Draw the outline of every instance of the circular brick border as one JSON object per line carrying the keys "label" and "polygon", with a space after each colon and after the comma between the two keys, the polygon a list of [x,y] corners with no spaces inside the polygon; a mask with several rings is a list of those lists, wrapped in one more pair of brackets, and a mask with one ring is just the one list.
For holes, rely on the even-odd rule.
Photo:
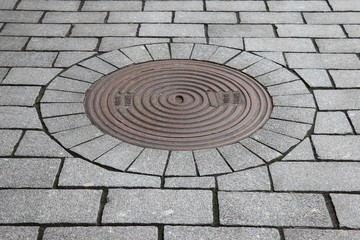
{"label": "circular brick border", "polygon": [[[237,49],[227,47],[203,44],[181,43],[150,44],[128,47],[95,56],[80,62],[63,72],[49,84],[41,101],[41,107],[53,108],[54,115],[45,115],[43,120],[49,132],[61,144],[71,152],[81,156],[100,165],[127,172],[163,176],[204,176],[225,174],[259,166],[264,166],[283,156],[298,144],[307,136],[312,127],[312,121],[299,121],[296,116],[306,115],[307,109],[315,107],[313,97],[302,80],[298,76],[279,64],[254,54]],[[94,126],[86,116],[83,104],[85,93],[96,80],[121,68],[134,64],[151,61],[170,59],[190,59],[202,61],[207,61],[228,66],[241,71],[256,79],[259,83],[265,87],[272,98],[274,108],[270,118],[266,124],[253,135],[237,143],[223,147],[192,151],[173,151],[143,148],[123,142],[103,133]]]}

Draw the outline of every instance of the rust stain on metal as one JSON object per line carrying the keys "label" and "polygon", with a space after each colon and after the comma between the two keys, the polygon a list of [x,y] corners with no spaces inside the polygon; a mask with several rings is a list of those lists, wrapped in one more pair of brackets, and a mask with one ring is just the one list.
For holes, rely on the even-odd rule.
{"label": "rust stain on metal", "polygon": [[212,63],[190,60],[166,60],[143,63],[126,67],[100,79],[90,88],[86,94],[85,106],[87,114],[93,123],[103,131],[125,142],[144,147],[172,150],[193,150],[217,147],[237,142],[249,136],[261,127],[268,119],[272,109],[271,99],[263,87],[254,80],[241,72],[231,68]]}

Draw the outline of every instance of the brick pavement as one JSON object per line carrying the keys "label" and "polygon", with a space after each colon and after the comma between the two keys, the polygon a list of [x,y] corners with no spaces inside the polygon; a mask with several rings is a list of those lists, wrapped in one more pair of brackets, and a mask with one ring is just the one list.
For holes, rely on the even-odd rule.
{"label": "brick pavement", "polygon": [[[358,0],[267,0],[221,1],[212,0],[176,1],[135,0],[131,1],[35,0],[0,0],[0,239],[120,239],[155,239],[159,240],[182,239],[255,239],[293,240],[314,239],[327,240],[360,239],[360,47],[360,5]],[[99,78],[127,65],[161,59],[193,59],[218,63],[241,70],[253,77],[268,90],[274,105],[270,120],[253,135],[237,143],[217,148],[193,151],[169,151],[139,147],[121,141],[103,133],[92,124],[84,113],[83,103],[86,90]]]}

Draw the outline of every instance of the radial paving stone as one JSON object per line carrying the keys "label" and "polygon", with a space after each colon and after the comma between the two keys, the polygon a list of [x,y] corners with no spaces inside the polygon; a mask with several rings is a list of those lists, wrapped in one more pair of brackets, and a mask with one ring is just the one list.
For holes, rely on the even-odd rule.
{"label": "radial paving stone", "polygon": [[272,113],[270,117],[273,119],[279,119],[291,121],[304,123],[313,124],[315,117],[316,109],[310,108],[289,107],[284,107],[278,106],[280,107],[274,107]]}
{"label": "radial paving stone", "polygon": [[305,138],[302,142],[289,152],[282,160],[284,161],[288,161],[307,160],[315,160],[313,149],[309,138]]}
{"label": "radial paving stone", "polygon": [[96,52],[73,52],[75,51],[63,52],[64,51],[60,52],[54,64],[55,67],[69,67],[74,64],[82,60],[90,57],[96,54],[94,53]]}
{"label": "radial paving stone", "polygon": [[65,115],[70,115],[83,113],[85,112],[84,107],[82,103],[43,103],[45,104],[41,104],[41,114],[43,118],[58,116]]}
{"label": "radial paving stone", "polygon": [[195,160],[192,151],[172,151],[170,154],[168,164],[166,170],[165,175],[184,176],[196,176],[197,174]]}
{"label": "radial paving stone", "polygon": [[74,79],[70,79],[62,77],[56,77],[50,84],[48,87],[48,89],[58,90],[65,91],[83,93],[85,93],[87,89],[91,86],[91,84],[87,82],[77,81],[72,80]]}
{"label": "radial paving stone", "polygon": [[67,130],[81,127],[86,126],[91,124],[90,120],[87,118],[85,114],[77,114],[75,115],[63,116],[48,118],[44,119],[44,123],[46,124],[47,128],[50,133],[55,133]]}
{"label": "radial paving stone", "polygon": [[0,226],[0,239],[13,240],[25,239],[28,240],[34,240],[38,239],[38,237],[39,227],[32,226],[32,227],[26,226],[28,227],[20,226]]}

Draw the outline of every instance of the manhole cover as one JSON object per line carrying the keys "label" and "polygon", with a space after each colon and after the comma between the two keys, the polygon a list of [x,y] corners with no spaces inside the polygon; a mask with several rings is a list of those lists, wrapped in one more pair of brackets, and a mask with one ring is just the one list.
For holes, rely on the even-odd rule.
{"label": "manhole cover", "polygon": [[85,104],[88,116],[101,130],[125,142],[145,147],[172,150],[193,150],[217,147],[236,142],[252,134],[268,120],[271,110],[271,99],[263,87],[250,77],[234,69],[216,64],[191,60],[166,60],[143,63],[126,67],[100,79],[87,91]]}

